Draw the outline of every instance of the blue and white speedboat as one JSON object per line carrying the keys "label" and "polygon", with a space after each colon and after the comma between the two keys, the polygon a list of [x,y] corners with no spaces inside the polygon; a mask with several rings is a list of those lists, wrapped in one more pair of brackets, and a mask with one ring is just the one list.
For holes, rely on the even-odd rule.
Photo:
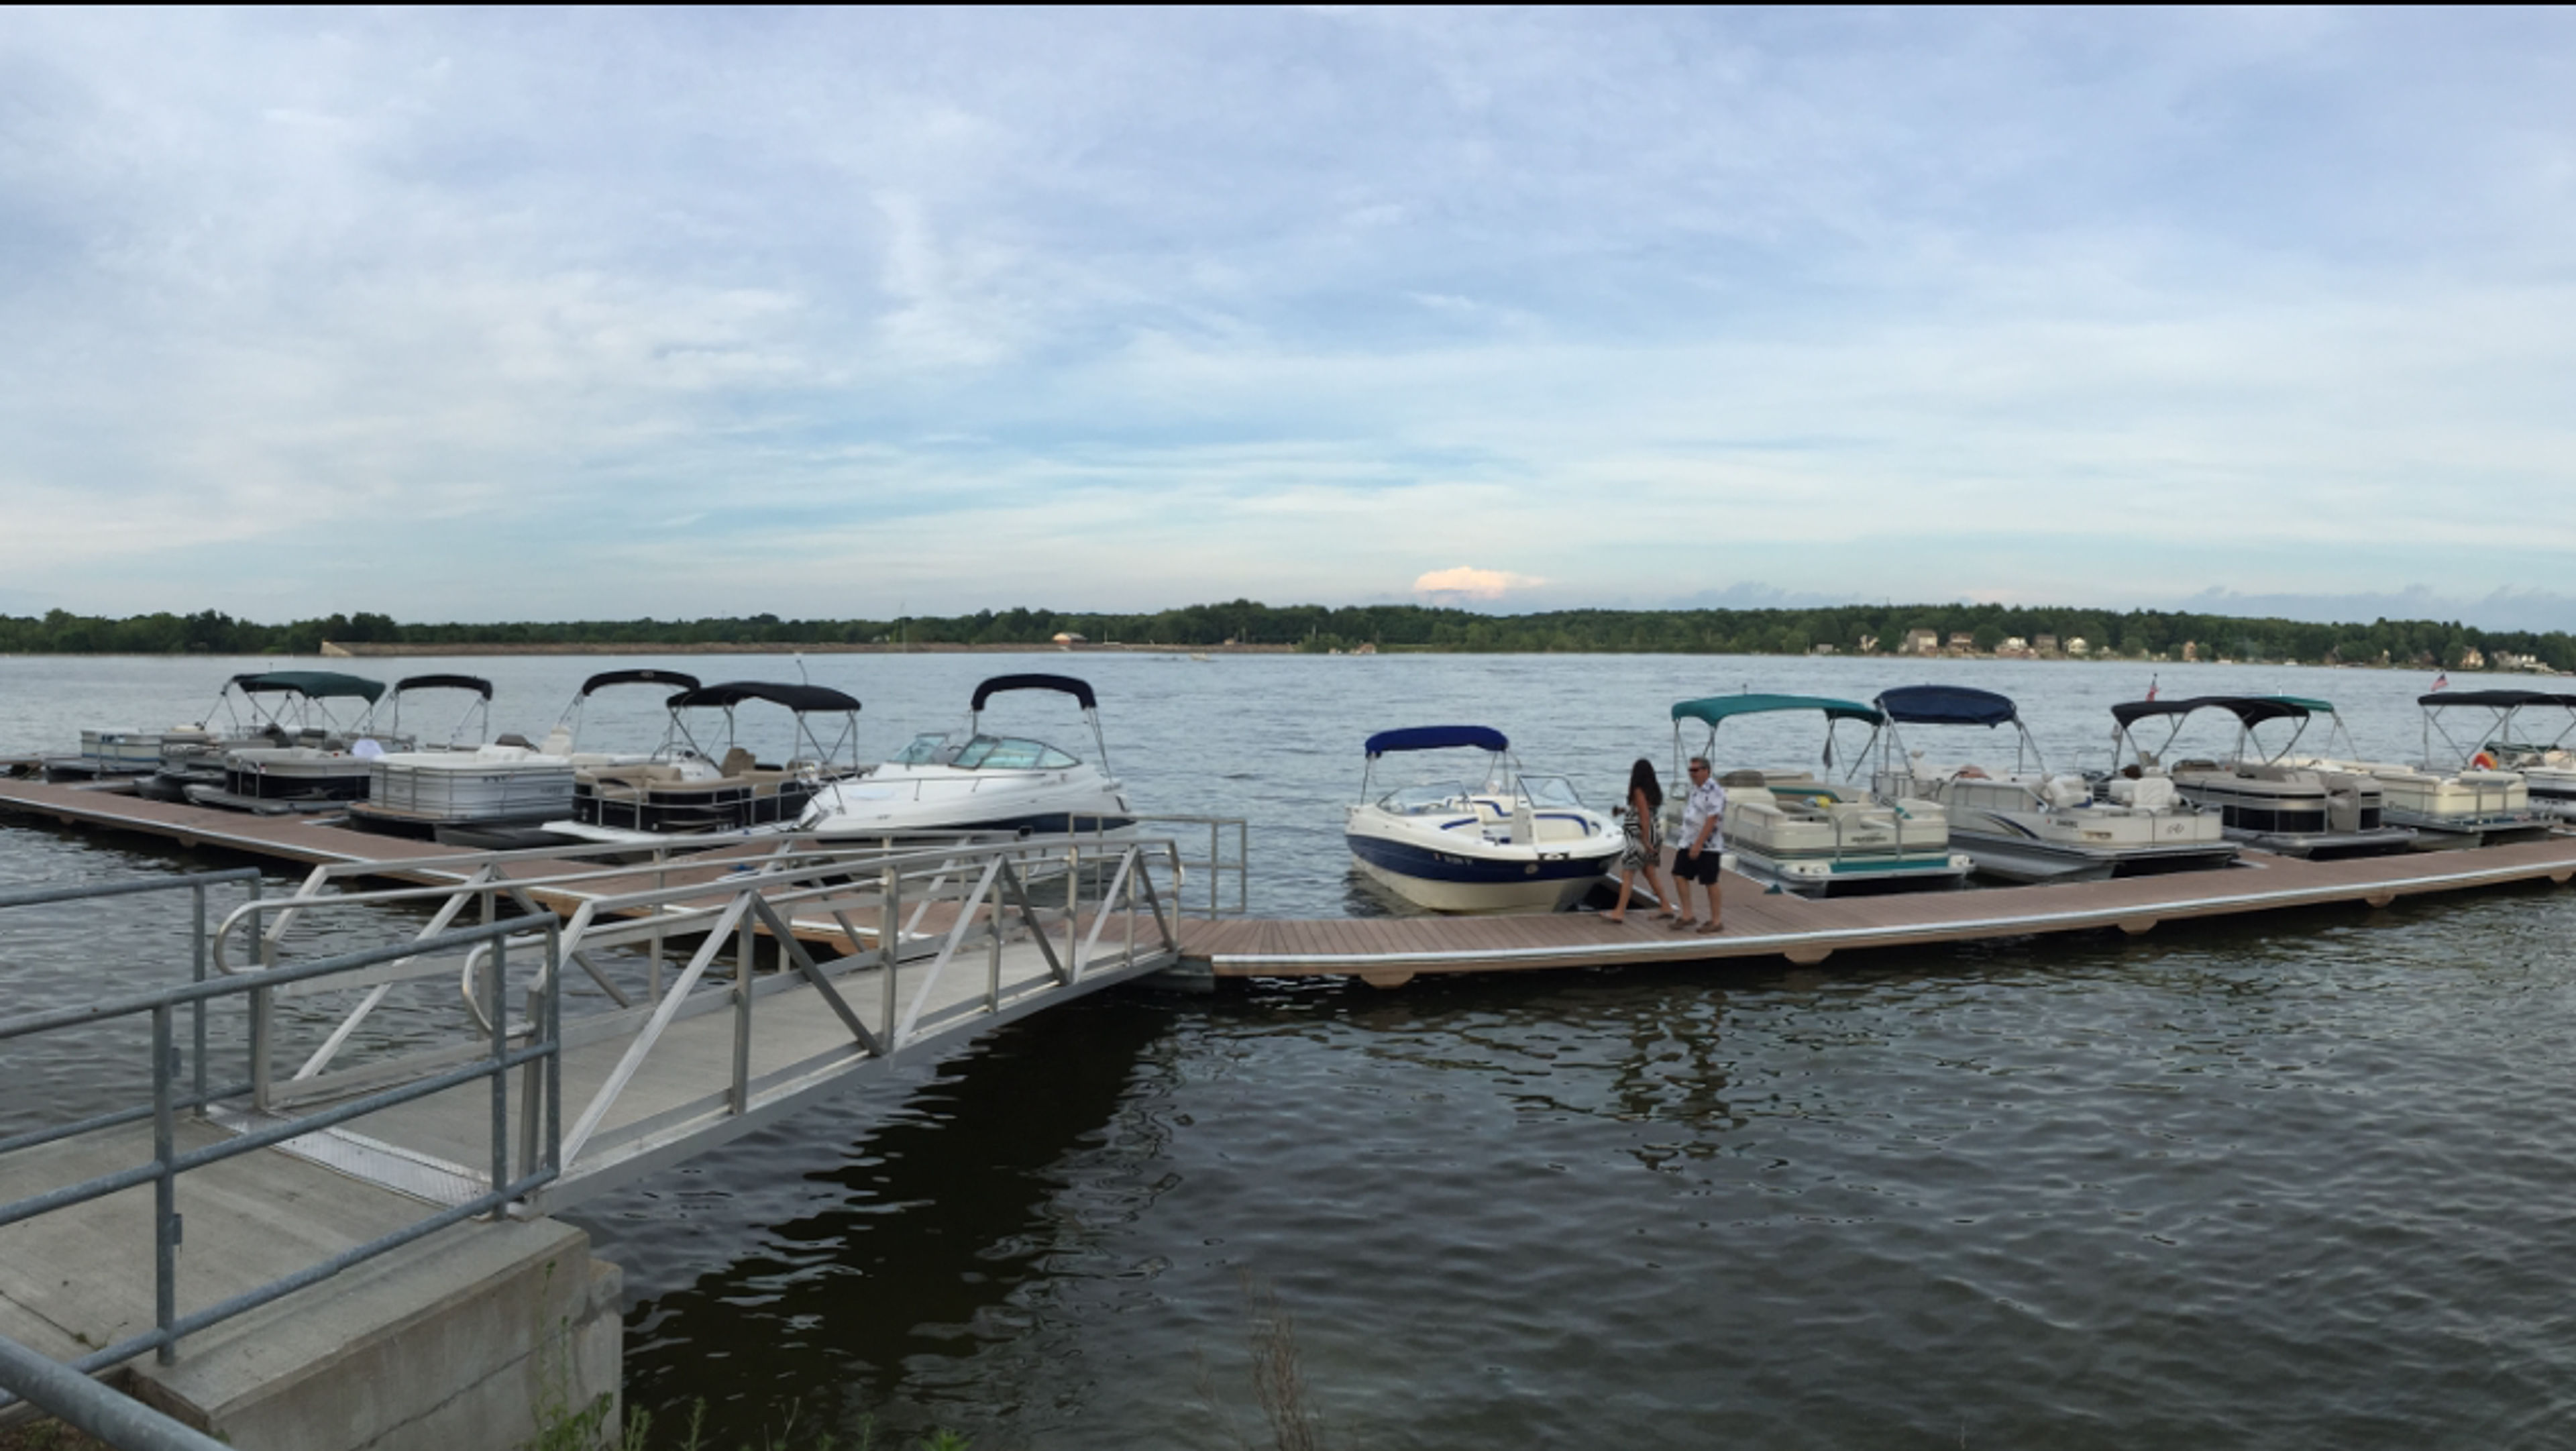
{"label": "blue and white speedboat", "polygon": [[[1482,726],[1425,726],[1380,732],[1368,738],[1361,801],[1347,809],[1345,840],[1361,872],[1408,902],[1441,913],[1564,910],[1582,898],[1614,866],[1623,849],[1623,834],[1607,814],[1585,806],[1565,777],[1523,773],[1501,732]],[[1475,777],[1415,782],[1370,799],[1372,781],[1382,755],[1451,749],[1482,750],[1488,758]]]}

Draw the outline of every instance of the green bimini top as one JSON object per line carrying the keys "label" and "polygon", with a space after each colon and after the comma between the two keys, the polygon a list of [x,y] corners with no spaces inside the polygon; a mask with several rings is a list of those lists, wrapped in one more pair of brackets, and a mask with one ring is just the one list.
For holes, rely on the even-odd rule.
{"label": "green bimini top", "polygon": [[1720,721],[1733,716],[1775,712],[1818,711],[1831,720],[1849,719],[1877,725],[1883,720],[1880,712],[1871,706],[1835,698],[1750,693],[1676,702],[1671,708],[1671,718],[1677,722],[1687,719],[1701,720],[1714,728]]}
{"label": "green bimini top", "polygon": [[281,692],[298,694],[311,698],[354,697],[373,703],[384,693],[383,683],[347,674],[316,671],[282,671],[236,675],[230,682],[231,686],[246,693]]}

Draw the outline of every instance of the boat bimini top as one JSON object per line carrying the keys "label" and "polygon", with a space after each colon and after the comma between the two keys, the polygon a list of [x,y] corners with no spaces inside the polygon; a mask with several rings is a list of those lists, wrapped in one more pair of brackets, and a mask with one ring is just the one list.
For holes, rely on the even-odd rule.
{"label": "boat bimini top", "polygon": [[937,765],[963,770],[1060,770],[1082,764],[1076,757],[1051,744],[1027,738],[988,735],[981,731],[981,716],[993,696],[1010,692],[1043,691],[1072,696],[1094,734],[1095,762],[1104,774],[1109,770],[1105,741],[1099,720],[1096,693],[1086,681],[1072,677],[1038,672],[991,677],[978,684],[971,696],[968,739],[952,745],[950,732],[919,733],[889,765],[905,766]]}
{"label": "boat bimini top", "polygon": [[1432,786],[1419,785],[1400,788],[1377,804],[1388,810],[1403,813],[1430,809],[1435,800],[1446,803],[1474,795],[1478,791],[1505,791],[1514,767],[1506,735],[1493,728],[1475,725],[1439,725],[1391,729],[1371,734],[1364,743],[1365,762],[1360,799],[1368,802],[1376,764],[1382,756],[1451,749],[1470,749],[1488,752],[1490,757],[1481,782]]}
{"label": "boat bimini top", "polygon": [[[319,671],[273,671],[236,674],[227,681],[218,700],[241,735],[273,727],[277,730],[342,730],[326,702],[337,699],[364,700],[370,709],[346,730],[356,734],[364,729],[386,687],[381,682],[343,673]],[[237,692],[250,709],[252,722],[246,729],[231,700]],[[263,700],[263,696],[280,697],[273,705]]]}
{"label": "boat bimini top", "polygon": [[[2562,745],[2576,729],[2576,695],[2515,689],[2471,691],[2437,691],[2417,698],[2424,713],[2424,766],[2428,770],[2496,769],[2513,757],[2543,754]],[[2523,744],[2513,738],[2517,715],[2529,709],[2563,709],[2569,713],[2569,723],[2547,744]],[[2463,742],[2452,735],[2444,716],[2452,711],[2483,712],[2483,725]],[[2435,751],[2437,737],[2444,749]]]}
{"label": "boat bimini top", "polygon": [[[1683,738],[1686,721],[1702,722],[1707,728],[1701,755],[1710,753],[1719,727],[1726,720],[1749,715],[1812,711],[1822,713],[1827,723],[1822,762],[1828,768],[1833,767],[1835,730],[1846,720],[1867,725],[1874,735],[1885,719],[1876,707],[1834,698],[1746,692],[1730,696],[1716,696],[1678,702],[1669,708],[1675,731],[1675,779],[1686,777]],[[1867,743],[1852,757],[1854,768],[1867,757]]]}
{"label": "boat bimini top", "polygon": [[491,682],[480,677],[458,674],[427,674],[403,678],[396,682],[386,703],[392,712],[388,732],[398,738],[403,734],[400,718],[401,702],[406,693],[434,690],[453,690],[466,692],[473,696],[449,731],[448,740],[451,746],[461,740],[469,740],[479,744],[489,731],[488,709],[494,692]]}
{"label": "boat bimini top", "polygon": [[2045,762],[2014,701],[1998,693],[1964,686],[1924,685],[1893,688],[1883,692],[1873,702],[1886,721],[1882,761],[1891,768],[1893,761],[1906,753],[1898,728],[1902,724],[1996,727],[2010,723],[2018,731],[2014,772],[2034,771],[2046,776]]}
{"label": "boat bimini top", "polygon": [[[2114,769],[2118,769],[2120,749],[2124,744],[2142,769],[2159,765],[2185,726],[2186,717],[2203,710],[2218,710],[2238,721],[2237,759],[2271,765],[2288,757],[2309,728],[2320,718],[2327,722],[2328,742],[2324,755],[2360,756],[2333,704],[2321,699],[2280,695],[2254,696],[2207,696],[2125,702],[2110,707],[2114,720]],[[2276,747],[2266,748],[2256,735],[2256,727],[2282,719],[2293,722],[2289,736]],[[2145,721],[2164,721],[2167,729],[2152,751],[2137,739],[2136,730]]]}
{"label": "boat bimini top", "polygon": [[[836,689],[808,684],[738,681],[687,688],[667,699],[670,726],[665,748],[685,747],[706,759],[726,762],[729,775],[738,752],[745,758],[750,754],[736,743],[736,707],[747,701],[762,701],[786,708],[795,722],[794,755],[783,765],[790,770],[803,767],[854,769],[860,700]],[[697,740],[687,721],[689,711],[720,711],[724,725],[721,751],[711,751]],[[839,731],[827,745],[815,728],[816,718],[839,716]]]}
{"label": "boat bimini top", "polygon": [[545,754],[569,756],[578,749],[584,709],[591,696],[604,689],[624,685],[655,686],[683,692],[698,689],[701,683],[694,675],[674,670],[655,668],[626,668],[597,673],[584,680],[539,749]]}

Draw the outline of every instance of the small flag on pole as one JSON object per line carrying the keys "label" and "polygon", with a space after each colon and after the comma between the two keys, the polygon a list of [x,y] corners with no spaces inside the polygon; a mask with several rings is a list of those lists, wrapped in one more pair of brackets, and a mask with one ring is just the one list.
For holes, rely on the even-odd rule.
{"label": "small flag on pole", "polygon": [[2157,700],[2159,676],[2152,676],[2150,687],[2145,697],[2146,701],[2151,702]]}
{"label": "small flag on pole", "polygon": [[2448,684],[2447,671],[2438,674],[2431,687],[2432,691],[2439,691],[2447,688]]}

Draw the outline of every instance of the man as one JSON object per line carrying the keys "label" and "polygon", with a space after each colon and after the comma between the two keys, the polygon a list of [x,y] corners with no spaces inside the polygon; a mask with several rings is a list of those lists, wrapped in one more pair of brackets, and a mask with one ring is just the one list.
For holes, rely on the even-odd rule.
{"label": "man", "polygon": [[[1673,875],[1680,916],[1675,930],[1719,931],[1722,903],[1719,879],[1722,844],[1721,830],[1727,797],[1705,757],[1692,757],[1688,763],[1689,793],[1685,801]],[[1691,906],[1691,883],[1704,887],[1708,905],[1704,920],[1694,921]]]}

